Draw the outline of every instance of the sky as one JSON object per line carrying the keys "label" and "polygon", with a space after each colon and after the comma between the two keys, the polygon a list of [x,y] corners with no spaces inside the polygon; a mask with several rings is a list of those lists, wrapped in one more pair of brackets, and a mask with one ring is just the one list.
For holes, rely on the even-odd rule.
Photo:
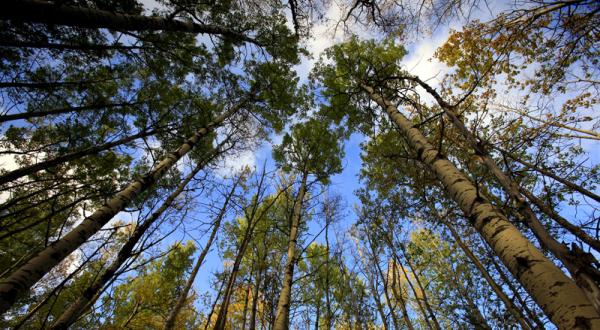
{"label": "sky", "polygon": [[[358,175],[362,165],[360,157],[360,145],[364,138],[358,134],[354,134],[344,143],[345,157],[343,161],[343,171],[331,177],[331,184],[327,189],[333,194],[339,195],[343,198],[345,207],[341,221],[331,229],[330,236],[337,234],[346,235],[345,230],[356,221],[356,216],[353,210],[358,201],[353,192],[360,187]],[[431,35],[404,46],[409,50],[403,64],[407,70],[427,81],[434,87],[438,85],[442,77],[447,71],[447,67],[433,58],[434,51],[444,43],[450,32],[450,27],[458,25],[458,22],[450,22],[449,27],[441,28],[437,30]],[[333,0],[325,14],[325,19],[313,26],[310,40],[306,41],[304,45],[309,53],[310,57],[303,57],[301,63],[293,68],[300,78],[301,83],[306,83],[310,72],[322,53],[328,48],[345,40],[349,36],[343,34],[342,29],[334,29],[336,23],[341,15],[341,10]],[[247,166],[259,169],[266,163],[268,169],[273,169],[275,165],[271,156],[271,143],[265,143],[255,150],[249,150],[225,159],[221,163],[217,173],[222,176],[229,176]],[[207,257],[200,274],[196,279],[194,286],[198,293],[211,292],[209,275],[221,270],[223,263],[214,247]],[[356,29],[355,33],[362,39],[378,39],[382,36],[366,29]],[[322,229],[322,224],[311,222],[309,226],[307,242],[311,240],[311,236],[318,234]],[[166,247],[174,242],[185,238],[175,233],[162,243]],[[153,0],[143,0],[146,10],[157,8],[157,2]],[[281,141],[281,135],[271,137],[272,143],[277,144]],[[126,220],[137,215],[120,214],[120,218]],[[316,242],[324,242],[323,233],[316,238]],[[288,17],[288,26],[293,29],[290,16]],[[199,240],[202,244],[207,239]]]}
{"label": "sky", "polygon": [[[362,165],[360,157],[360,145],[364,138],[359,134],[352,134],[350,138],[344,142],[345,157],[343,161],[343,171],[331,177],[331,184],[327,190],[332,194],[336,194],[342,197],[345,208],[342,212],[341,220],[330,231],[330,236],[339,235],[346,235],[345,231],[356,221],[354,206],[360,203],[353,192],[360,187],[358,175]],[[425,38],[415,43],[407,45],[408,53],[404,63],[407,69],[428,81],[432,86],[437,86],[447,67],[433,58],[434,51],[445,42],[450,31],[449,29],[440,29],[429,38]],[[334,24],[340,16],[340,10],[334,3],[326,12],[326,19],[313,27],[311,39],[304,44],[311,56],[302,58],[301,63],[294,68],[302,83],[307,82],[308,75],[321,55],[327,48],[344,41],[347,36],[342,35],[340,28],[335,34]],[[268,168],[274,168],[274,164],[271,155],[272,144],[266,143],[254,152],[249,151],[224,160],[224,165],[231,169],[220,170],[223,175],[230,174],[230,170],[240,169],[244,166],[259,168],[266,162]],[[204,273],[195,280],[195,288],[200,292],[212,291],[206,275],[222,270],[222,261],[214,249],[203,266]],[[321,231],[323,223],[309,222],[307,241],[311,240],[314,235],[321,234],[314,241],[324,243],[324,235]],[[359,30],[359,37],[364,39],[379,38],[382,36],[367,33],[363,30]],[[272,140],[276,144],[280,142],[282,136],[272,136]]]}

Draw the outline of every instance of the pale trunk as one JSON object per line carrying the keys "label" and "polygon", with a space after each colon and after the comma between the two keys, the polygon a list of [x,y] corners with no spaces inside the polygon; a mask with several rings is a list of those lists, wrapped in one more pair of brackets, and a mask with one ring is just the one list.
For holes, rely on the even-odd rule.
{"label": "pale trunk", "polygon": [[519,158],[497,147],[491,146],[501,152],[504,155],[514,160],[529,169],[536,171],[561,183],[572,190],[580,193],[595,200],[595,201],[600,202],[600,196],[584,188],[549,171]]}
{"label": "pale trunk", "polygon": [[113,108],[117,108],[128,107],[136,105],[142,102],[132,102],[130,103],[124,103],[102,104],[95,104],[83,106],[73,107],[68,107],[56,109],[39,111],[32,111],[14,114],[9,114],[0,116],[0,123],[2,122],[34,118],[68,113],[75,112],[81,112],[89,110],[93,110]]}
{"label": "pale trunk", "polygon": [[54,158],[31,165],[19,168],[15,170],[8,172],[0,177],[0,185],[5,184],[31,174],[33,174],[39,171],[48,169],[54,166],[79,159],[85,156],[97,154],[103,151],[109,150],[112,148],[123,145],[141,138],[152,136],[157,133],[155,130],[145,130],[134,135],[128,136],[115,141],[73,152],[58,156]]}
{"label": "pale trunk", "polygon": [[[403,247],[401,247],[404,256],[408,266],[414,277],[420,290],[423,297],[423,301],[426,308],[433,322],[436,329],[442,329],[433,310],[430,304],[424,287],[421,282],[416,270],[413,266],[411,261]],[[406,277],[406,271],[405,274]]]}
{"label": "pale trunk", "polygon": [[167,31],[218,35],[261,45],[256,41],[240,33],[224,27],[215,25],[210,25],[151,16],[134,15],[77,6],[71,6],[36,0],[8,0],[3,3],[3,9],[0,13],[0,19],[33,23],[40,23],[100,29],[105,28],[113,30],[140,31]]}
{"label": "pale trunk", "polygon": [[555,265],[549,260],[507,220],[505,216],[478,193],[475,185],[438,151],[406,117],[399,112],[395,105],[385,99],[368,86],[362,86],[373,100],[383,108],[407,140],[410,146],[416,153],[419,159],[427,165],[442,183],[448,194],[462,210],[471,223],[504,263],[558,327],[572,329],[589,329],[600,327],[600,317],[582,290]]}
{"label": "pale trunk", "polygon": [[[260,219],[254,219],[255,214],[254,214],[248,219],[248,223],[240,245],[230,274],[229,275],[226,288],[224,292],[223,300],[219,309],[219,313],[217,314],[217,318],[214,329],[221,330],[226,328],[226,324],[229,305],[234,288],[235,283],[242,261],[244,255],[251,239],[256,225]],[[256,204],[254,204],[254,213],[256,210]],[[263,213],[259,216],[262,217]],[[260,185],[262,186],[262,180]]]}
{"label": "pale trunk", "polygon": [[509,287],[509,288],[513,294],[513,299],[518,300],[522,308],[527,314],[531,320],[536,323],[538,329],[544,329],[545,327],[544,323],[540,320],[538,316],[528,307],[527,303],[521,296],[518,290],[513,284],[507,275],[498,263],[494,260],[494,256],[490,254],[489,259],[493,267],[495,268],[505,285]]}
{"label": "pale trunk", "polygon": [[296,247],[301,218],[302,208],[306,189],[308,173],[303,172],[301,182],[297,196],[294,203],[293,213],[291,218],[291,222],[288,245],[287,258],[282,285],[278,302],[277,307],[275,322],[273,329],[276,330],[286,330],[289,326],[289,316],[291,300],[291,292],[293,281],[294,270],[297,260],[295,255],[296,251]]}
{"label": "pale trunk", "polygon": [[[402,292],[397,291],[402,288],[397,277],[396,264],[395,259],[392,259],[392,263],[391,266],[388,262],[388,278],[389,274],[390,267],[392,272],[392,282],[391,289],[392,287],[392,292],[397,302],[400,306],[403,314],[403,318],[405,319],[405,323],[408,329],[414,329],[414,328],[408,314],[406,301],[402,295]],[[427,323],[431,329],[431,327],[427,319]],[[421,306],[419,303],[419,309]],[[417,299],[415,295],[416,300]]]}
{"label": "pale trunk", "polygon": [[544,202],[523,189],[510,178],[508,174],[501,170],[497,164],[491,157],[485,146],[480,141],[479,137],[474,133],[469,130],[455,112],[455,107],[445,102],[439,94],[430,86],[418,78],[411,79],[415,81],[429,92],[437,101],[453,124],[461,133],[465,138],[471,147],[475,150],[477,155],[482,158],[484,164],[494,175],[505,191],[515,202],[519,211],[523,216],[542,244],[546,246],[560,259],[567,263],[567,267],[571,270],[572,274],[576,273],[580,271],[576,261],[574,261],[568,250],[546,233],[542,233],[545,229],[527,203],[521,193],[527,195],[529,200],[535,204],[539,209],[565,228],[588,244],[596,249],[600,249],[600,241],[593,238],[576,226],[573,225],[563,218]]}
{"label": "pale trunk", "polygon": [[[470,145],[482,159],[484,164],[496,178],[507,193],[517,205],[517,209],[542,246],[552,252],[566,267],[595,308],[600,312],[600,289],[593,278],[596,271],[589,266],[597,262],[593,256],[589,254],[578,253],[580,250],[570,250],[551,236],[522,196],[520,187],[506,174],[499,167],[479,141],[478,137],[467,129],[463,122],[459,119],[452,106],[445,102],[435,90],[417,78],[413,78],[435,98],[453,124],[462,134]],[[580,230],[573,230],[577,228],[561,217],[552,217],[558,215],[538,199],[532,196],[531,200],[538,203],[538,207],[547,214],[574,234],[583,234]],[[598,246],[600,242],[585,234],[579,237],[593,246]]]}
{"label": "pale trunk", "polygon": [[[67,328],[73,324],[86,310],[86,306],[89,306],[98,296],[98,294],[102,289],[115,275],[121,266],[131,257],[133,249],[145,233],[161,216],[172,204],[177,197],[181,194],[187,185],[197,174],[214,157],[210,157],[197,165],[165,200],[161,206],[149,217],[140,225],[136,227],[132,235],[119,251],[115,259],[103,272],[96,281],[86,288],[83,292],[56,320],[52,325],[52,329],[60,329]],[[217,155],[216,151],[213,155]]]}
{"label": "pale trunk", "polygon": [[534,328],[527,321],[525,317],[502,290],[502,289],[491,276],[487,270],[476,256],[462,240],[453,225],[441,217],[437,218],[444,223],[451,233],[455,241],[480,272],[486,281],[492,288],[497,297],[501,299],[507,309],[519,323],[522,329]]}

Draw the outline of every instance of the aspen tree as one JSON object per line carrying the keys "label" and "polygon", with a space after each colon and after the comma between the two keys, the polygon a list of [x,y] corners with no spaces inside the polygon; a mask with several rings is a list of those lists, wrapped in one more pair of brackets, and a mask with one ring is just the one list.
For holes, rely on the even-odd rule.
{"label": "aspen tree", "polygon": [[[331,48],[326,53],[329,58],[334,60],[335,64],[317,66],[317,71],[323,84],[329,89],[331,117],[338,121],[349,114],[355,123],[361,115],[364,121],[369,119],[364,110],[372,102],[378,105],[383,112],[404,137],[415,154],[432,172],[444,187],[447,193],[458,205],[473,226],[518,279],[558,327],[589,329],[599,320],[598,314],[582,290],[555,265],[549,260],[507,220],[506,216],[478,194],[476,186],[430,143],[415,125],[400,112],[385,89],[378,89],[370,84],[398,75],[397,63],[404,55],[404,49],[393,45],[389,40],[382,45],[375,45],[371,42],[358,43],[355,39],[344,44]],[[361,96],[346,93],[361,91]]]}
{"label": "aspen tree", "polygon": [[300,184],[294,200],[292,213],[290,217],[290,228],[286,263],[283,280],[278,302],[274,330],[284,330],[289,328],[289,318],[294,270],[298,258],[296,249],[302,217],[304,199],[309,185],[308,180],[309,175],[314,175],[317,181],[327,183],[330,176],[341,171],[341,164],[340,157],[343,153],[342,149],[338,143],[336,134],[331,132],[325,123],[313,119],[307,122],[295,125],[289,134],[284,137],[281,145],[274,149],[274,159],[287,171],[292,171],[300,175]]}

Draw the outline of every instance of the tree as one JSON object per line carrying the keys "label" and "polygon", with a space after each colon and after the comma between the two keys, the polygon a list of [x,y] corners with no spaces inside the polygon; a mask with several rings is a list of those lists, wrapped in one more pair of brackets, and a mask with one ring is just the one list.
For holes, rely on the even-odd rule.
{"label": "tree", "polygon": [[341,148],[337,143],[338,139],[336,135],[329,130],[326,123],[313,120],[304,123],[295,125],[291,130],[291,134],[284,136],[281,145],[274,149],[274,158],[286,171],[293,171],[300,176],[300,184],[293,205],[293,210],[290,217],[289,239],[284,277],[277,307],[277,314],[274,327],[275,330],[282,330],[289,327],[289,314],[291,299],[294,269],[297,262],[296,249],[298,234],[302,219],[303,205],[306,192],[309,186],[308,179],[309,175],[314,175],[317,181],[327,183],[330,175],[341,171],[341,164],[340,157],[343,152]]}
{"label": "tree", "polygon": [[[547,258],[509,222],[506,216],[479,194],[476,186],[430,143],[408,118],[404,116],[390,100],[402,89],[402,85],[398,86],[392,81],[386,85],[386,80],[402,74],[397,67],[398,62],[405,53],[402,47],[394,46],[389,39],[384,45],[376,45],[372,42],[352,41],[332,48],[326,54],[336,64],[319,66],[317,71],[323,84],[328,90],[331,105],[328,109],[333,119],[338,121],[347,116],[340,109],[352,109],[349,122],[359,122],[373,113],[362,109],[369,109],[369,103],[374,102],[384,110],[392,123],[401,131],[409,146],[417,156],[435,175],[443,185],[448,194],[462,210],[471,223],[500,257],[504,263],[552,318],[555,323],[573,327],[580,323],[581,317],[587,318],[591,323],[597,313],[581,289]],[[569,305],[576,301],[578,307],[571,313],[560,315],[561,306]],[[564,285],[549,297],[547,289],[558,282]],[[362,95],[350,94],[360,90]],[[536,286],[543,282],[544,289]],[[535,264],[529,260],[543,261]],[[369,125],[369,121],[361,125]]]}

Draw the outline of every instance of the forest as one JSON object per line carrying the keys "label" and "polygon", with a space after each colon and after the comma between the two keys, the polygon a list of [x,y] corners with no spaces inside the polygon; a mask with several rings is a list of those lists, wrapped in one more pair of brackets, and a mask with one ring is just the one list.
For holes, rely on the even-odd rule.
{"label": "forest", "polygon": [[600,329],[600,2],[593,0],[1,0],[0,13],[0,329],[217,329],[414,330],[469,329]]}

